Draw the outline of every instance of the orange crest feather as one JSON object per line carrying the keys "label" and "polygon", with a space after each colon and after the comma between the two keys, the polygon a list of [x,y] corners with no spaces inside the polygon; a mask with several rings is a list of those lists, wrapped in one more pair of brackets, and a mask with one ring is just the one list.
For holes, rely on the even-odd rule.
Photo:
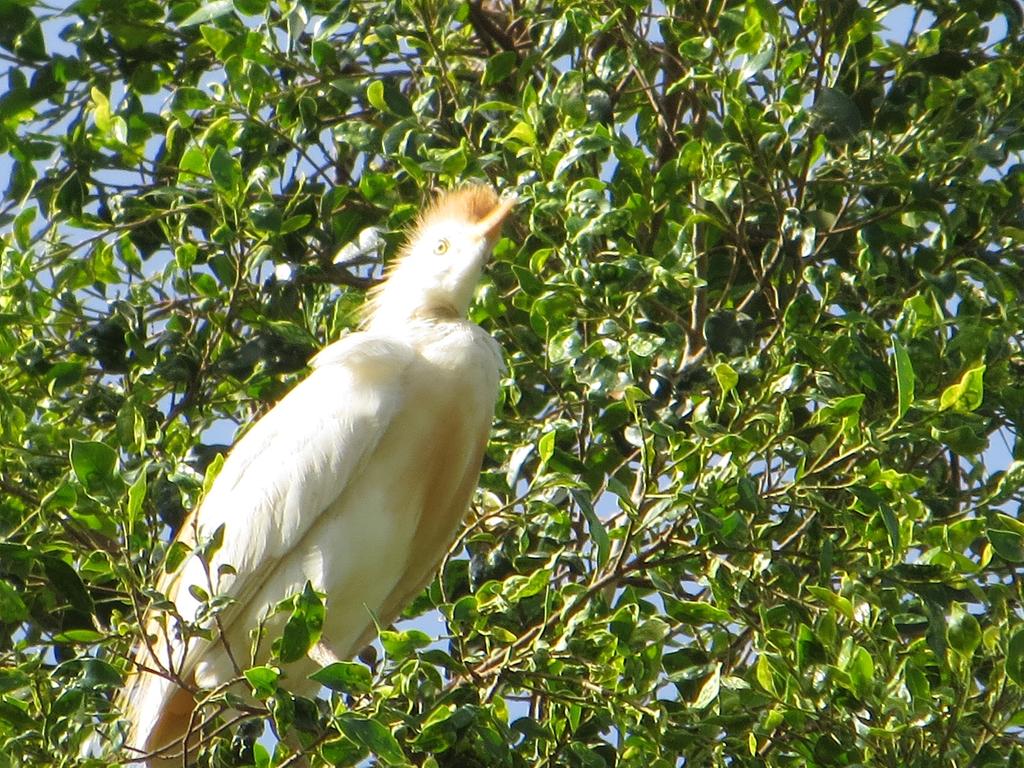
{"label": "orange crest feather", "polygon": [[499,197],[493,188],[484,184],[473,184],[453,190],[440,193],[419,217],[416,228],[420,229],[440,221],[453,219],[464,220],[475,223],[481,220],[498,205]]}
{"label": "orange crest feather", "polygon": [[[467,185],[457,189],[440,192],[418,217],[413,228],[408,232],[406,241],[399,253],[396,263],[404,257],[422,230],[442,221],[461,220],[473,223],[481,221],[498,206],[500,199],[495,190],[487,184],[476,183]],[[385,280],[369,290],[367,300],[363,306],[361,325],[365,328],[379,307],[380,299],[389,273],[394,267],[394,263],[385,269]]]}

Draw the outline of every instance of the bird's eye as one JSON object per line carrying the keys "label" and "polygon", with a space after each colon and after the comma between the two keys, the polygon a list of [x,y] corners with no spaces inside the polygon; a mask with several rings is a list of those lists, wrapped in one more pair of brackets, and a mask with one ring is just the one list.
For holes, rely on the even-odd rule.
{"label": "bird's eye", "polygon": [[449,247],[449,242],[445,239],[439,239],[434,248],[434,253],[440,255],[446,253]]}

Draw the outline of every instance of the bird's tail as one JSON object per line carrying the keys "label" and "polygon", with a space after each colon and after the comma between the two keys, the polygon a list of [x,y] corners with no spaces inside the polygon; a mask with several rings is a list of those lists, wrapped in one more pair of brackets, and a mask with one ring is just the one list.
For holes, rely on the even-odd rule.
{"label": "bird's tail", "polygon": [[[128,722],[126,745],[124,755],[129,758],[134,755],[149,768],[161,768],[182,764],[181,755],[182,744],[188,731],[196,703],[191,692],[171,678],[141,669],[130,678],[120,699],[120,709]],[[166,748],[166,757],[154,757],[143,761],[142,756]]]}
{"label": "bird's tail", "polygon": [[[176,682],[160,675],[141,670],[132,674],[116,700],[115,709],[125,717],[117,727],[127,726],[122,746],[117,755],[119,765],[143,765],[149,768],[169,768],[182,765],[181,748],[192,718],[195,703],[191,693]],[[97,732],[88,737],[81,746],[79,753],[81,758],[102,758],[104,738]],[[146,756],[155,752],[164,753],[153,757]]]}

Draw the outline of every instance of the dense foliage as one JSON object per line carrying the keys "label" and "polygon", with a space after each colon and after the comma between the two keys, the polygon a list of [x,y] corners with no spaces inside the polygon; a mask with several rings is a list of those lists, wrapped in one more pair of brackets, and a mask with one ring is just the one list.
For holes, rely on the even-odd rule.
{"label": "dense foliage", "polygon": [[314,350],[353,328],[364,292],[430,189],[485,178],[522,198],[472,313],[505,346],[509,367],[477,502],[442,576],[407,612],[422,619],[385,631],[377,654],[319,672],[328,689],[316,704],[288,694],[288,663],[316,633],[319,597],[297,599],[288,641],[210,706],[255,694],[251,724],[219,730],[204,741],[200,766],[355,765],[498,766],[978,766],[1024,765],[1024,597],[1021,593],[1024,382],[1024,165],[1024,44],[1018,0],[772,0],[645,3],[328,2],[321,0],[80,0],[63,9],[28,0],[0,0],[0,49],[8,84],[0,100],[0,146],[5,154],[0,302],[0,767],[77,765],[80,743],[96,729],[117,739],[112,703],[172,532],[199,495],[210,460],[296,380]]}

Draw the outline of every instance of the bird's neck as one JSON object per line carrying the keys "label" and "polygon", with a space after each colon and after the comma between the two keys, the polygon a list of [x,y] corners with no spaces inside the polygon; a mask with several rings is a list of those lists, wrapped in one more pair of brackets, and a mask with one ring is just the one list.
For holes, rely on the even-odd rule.
{"label": "bird's neck", "polygon": [[366,330],[389,331],[401,331],[413,324],[451,322],[464,319],[469,306],[461,307],[454,297],[427,293],[421,290],[405,290],[392,279],[384,283],[370,298],[364,311],[363,326]]}

